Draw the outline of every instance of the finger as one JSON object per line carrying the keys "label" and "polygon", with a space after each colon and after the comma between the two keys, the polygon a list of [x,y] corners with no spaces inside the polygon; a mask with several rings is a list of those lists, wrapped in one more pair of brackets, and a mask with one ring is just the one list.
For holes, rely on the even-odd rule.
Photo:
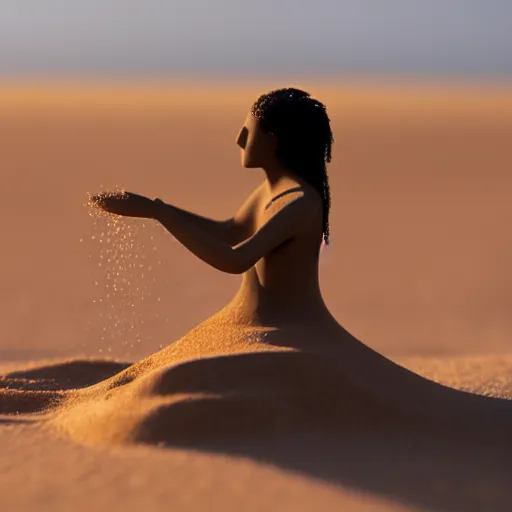
{"label": "finger", "polygon": [[100,195],[93,195],[89,197],[89,203],[92,204],[99,204],[103,201],[103,197]]}
{"label": "finger", "polygon": [[104,193],[95,194],[89,197],[92,202],[103,202],[110,199],[114,199],[126,198],[127,194],[123,192],[102,192]]}

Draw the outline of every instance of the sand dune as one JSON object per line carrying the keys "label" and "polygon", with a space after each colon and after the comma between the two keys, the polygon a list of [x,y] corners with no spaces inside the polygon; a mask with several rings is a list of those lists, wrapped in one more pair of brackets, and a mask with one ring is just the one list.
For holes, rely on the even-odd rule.
{"label": "sand dune", "polygon": [[[149,373],[146,377],[107,391],[101,380],[94,399],[76,399],[80,391],[67,391],[67,405],[36,421],[47,429],[34,430],[26,416],[14,418],[12,428],[21,433],[15,446],[23,448],[23,439],[30,439],[72,455],[76,449],[62,441],[56,445],[52,439],[57,431],[85,444],[149,443],[170,451],[166,460],[159,453],[126,451],[118,454],[99,452],[93,457],[99,473],[117,472],[129,462],[130,472],[146,483],[140,490],[147,494],[146,501],[158,508],[186,502],[185,510],[198,510],[213,498],[219,510],[234,510],[247,504],[248,510],[257,510],[264,506],[286,510],[309,510],[320,503],[327,511],[343,507],[356,511],[377,510],[424,510],[507,511],[510,503],[510,440],[489,431],[478,437],[470,426],[452,431],[448,425],[432,430],[377,403],[374,398],[341,379],[334,383],[324,361],[320,368],[312,355],[267,352],[263,353],[198,359]],[[424,375],[474,391],[480,386],[502,390],[502,376],[512,374],[512,358],[461,358],[422,361]],[[136,507],[137,497],[125,503],[119,496],[131,496],[130,478],[99,487],[96,495],[78,505],[67,488],[76,471],[61,472],[57,466],[58,492],[50,501],[83,510],[111,499],[113,509]],[[73,379],[73,367],[89,367],[89,376],[97,365],[104,374],[108,367],[99,362],[77,364],[73,362],[47,366],[36,372],[17,372],[9,378],[58,379],[67,374],[66,388]],[[184,457],[172,447],[192,449],[193,457],[168,473],[155,475],[148,462],[163,468]],[[199,469],[186,478],[189,497],[168,480],[183,480],[183,473],[191,464]],[[55,459],[54,452],[43,450],[36,459],[49,465]],[[84,453],[74,467],[90,467],[90,455]],[[77,488],[90,488],[91,477],[75,482]],[[468,360],[471,377],[459,381]],[[245,461],[255,461],[245,471],[250,477],[239,474]],[[208,495],[200,490],[204,478],[209,478]],[[242,496],[233,492],[232,485],[243,486]],[[280,493],[272,491],[279,481]],[[207,476],[212,470],[218,473],[216,477]],[[227,456],[231,462],[227,465],[222,461]]]}
{"label": "sand dune", "polygon": [[[1,490],[6,502],[35,510],[137,509],[142,505],[130,490],[143,491],[153,510],[174,506],[191,511],[213,502],[218,510],[312,510],[382,510],[509,511],[511,501],[512,375],[510,305],[512,285],[508,271],[512,245],[508,235],[511,216],[509,143],[512,127],[510,96],[504,92],[460,94],[437,91],[428,98],[400,91],[363,92],[325,87],[337,142],[331,171],[333,192],[332,246],[322,258],[322,287],[333,315],[368,347],[335,358],[323,351],[321,338],[314,349],[291,350],[287,345],[216,338],[216,330],[190,329],[222,307],[237,289],[237,280],[208,269],[149,223],[125,221],[115,240],[104,221],[90,218],[82,206],[86,192],[121,185],[214,216],[227,216],[260,177],[240,170],[233,138],[252,98],[249,87],[226,100],[226,92],[190,93],[196,109],[183,109],[183,91],[120,93],[118,109],[102,109],[115,95],[50,96],[17,92],[19,111],[12,108],[13,92],[0,128],[4,144],[2,177],[14,193],[3,196],[0,224],[4,233],[1,301],[2,315],[0,402],[0,445],[13,446]],[[132,483],[120,467],[126,462],[144,485]],[[92,473],[121,475],[110,485],[96,480]],[[44,485],[54,489],[53,498],[41,499]],[[125,462],[101,451],[106,444]],[[200,488],[207,477],[212,483],[205,495]],[[20,467],[33,479],[24,483]],[[14,490],[26,485],[23,499]],[[49,484],[48,467],[57,477]],[[78,444],[95,444],[94,452]],[[141,255],[136,264],[127,255]]]}

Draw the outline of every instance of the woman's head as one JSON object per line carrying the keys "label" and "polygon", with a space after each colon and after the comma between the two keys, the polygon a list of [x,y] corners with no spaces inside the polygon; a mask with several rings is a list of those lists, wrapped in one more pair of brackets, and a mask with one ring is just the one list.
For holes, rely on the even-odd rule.
{"label": "woman's head", "polygon": [[312,185],[321,195],[324,208],[324,219],[323,234],[325,242],[329,242],[329,227],[330,193],[326,165],[331,159],[331,151],[333,139],[329,118],[324,105],[310,96],[307,92],[293,88],[283,88],[261,95],[254,103],[236,142],[244,149],[242,164],[246,167],[264,167],[276,160],[286,169],[294,173]]}

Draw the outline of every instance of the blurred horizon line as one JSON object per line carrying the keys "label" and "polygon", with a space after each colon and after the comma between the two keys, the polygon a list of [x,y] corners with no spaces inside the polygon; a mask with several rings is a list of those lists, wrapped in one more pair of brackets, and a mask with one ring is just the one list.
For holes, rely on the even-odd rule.
{"label": "blurred horizon line", "polygon": [[156,75],[136,76],[48,75],[4,75],[0,74],[0,91],[12,91],[16,89],[27,91],[34,89],[46,90],[59,89],[90,91],[108,90],[114,88],[118,90],[145,91],[153,91],[186,88],[205,90],[209,88],[229,90],[235,88],[270,87],[274,88],[291,87],[339,88],[348,90],[359,89],[366,91],[405,90],[412,92],[459,91],[506,94],[512,93],[512,81],[493,80],[488,77],[470,80],[434,76],[424,77],[373,75],[353,75],[299,74],[273,75],[261,74],[250,75],[244,74],[222,75],[201,74],[164,77]]}
{"label": "blurred horizon line", "polygon": [[450,112],[466,115],[478,112],[509,119],[512,115],[512,88],[509,84],[491,83],[480,84],[427,82],[374,81],[321,79],[321,77],[265,78],[261,76],[256,79],[232,80],[155,80],[151,81],[147,78],[135,80],[63,80],[53,79],[25,81],[14,80],[4,81],[0,78],[0,107],[4,113],[22,112],[33,113],[34,109],[63,108],[85,112],[84,107],[91,107],[91,113],[99,107],[106,112],[113,108],[129,108],[144,109],[149,112],[169,109],[173,111],[202,108],[215,111],[219,110],[219,101],[223,104],[227,101],[237,107],[249,106],[260,94],[282,87],[295,87],[305,90],[331,108],[342,108],[345,114],[384,111],[390,109],[397,114],[405,112]]}

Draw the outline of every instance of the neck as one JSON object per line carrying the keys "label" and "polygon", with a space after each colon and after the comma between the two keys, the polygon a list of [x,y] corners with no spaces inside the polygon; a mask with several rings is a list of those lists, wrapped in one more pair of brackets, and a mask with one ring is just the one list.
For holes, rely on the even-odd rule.
{"label": "neck", "polygon": [[271,163],[262,167],[262,168],[266,176],[266,180],[271,188],[275,188],[279,183],[283,179],[292,177],[296,178],[293,172],[285,168],[278,163]]}

